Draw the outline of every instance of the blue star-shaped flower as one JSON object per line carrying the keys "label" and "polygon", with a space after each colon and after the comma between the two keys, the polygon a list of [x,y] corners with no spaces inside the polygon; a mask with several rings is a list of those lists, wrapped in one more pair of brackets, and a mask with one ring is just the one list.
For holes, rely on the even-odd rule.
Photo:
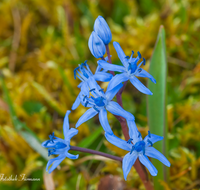
{"label": "blue star-shaped flower", "polygon": [[129,151],[129,153],[125,155],[122,162],[122,167],[125,181],[127,178],[127,176],[131,169],[137,158],[139,158],[139,160],[143,165],[147,167],[152,176],[156,176],[158,171],[157,170],[153,165],[147,157],[151,157],[157,159],[167,166],[170,167],[170,163],[163,154],[162,154],[154,148],[152,147],[154,143],[158,141],[163,140],[163,137],[152,134],[149,131],[147,136],[143,140],[140,133],[137,129],[134,121],[133,120],[131,121],[126,121],[128,122],[130,139],[127,141],[121,139],[112,134],[105,133],[105,136],[108,141],[118,147],[125,150]]}
{"label": "blue star-shaped flower", "polygon": [[106,72],[105,70],[101,71],[101,67],[99,66],[98,66],[94,75],[93,74],[90,69],[87,63],[87,61],[86,61],[80,65],[74,71],[74,77],[76,80],[76,77],[80,79],[82,82],[77,86],[82,89],[81,90],[74,103],[72,107],[72,110],[74,110],[79,106],[81,101],[80,97],[84,95],[85,95],[89,96],[88,85],[88,81],[92,78],[97,81],[106,82],[110,81],[112,78],[112,74]]}
{"label": "blue star-shaped flower", "polygon": [[[48,156],[53,155],[60,155],[57,157],[49,160],[46,167],[46,172],[47,170],[50,174],[66,157],[67,157],[71,159],[77,159],[79,155],[73,155],[67,152],[70,150],[70,139],[79,132],[78,131],[78,130],[74,128],[69,129],[69,122],[68,115],[69,115],[71,111],[67,111],[64,120],[63,127],[64,139],[59,138],[54,136],[54,132],[52,135],[49,135],[50,139],[43,142],[42,145],[43,147],[48,148]],[[53,163],[52,167],[48,170],[49,166]]]}
{"label": "blue star-shaped flower", "polygon": [[121,116],[125,118],[130,120],[134,120],[134,116],[130,113],[126,111],[116,102],[112,101],[113,98],[123,85],[121,84],[112,89],[107,88],[107,91],[104,93],[103,89],[98,85],[94,79],[95,78],[91,78],[88,82],[88,83],[90,90],[88,89],[92,95],[88,96],[86,95],[81,97],[81,102],[83,106],[88,107],[92,107],[89,109],[81,116],[76,124],[76,127],[80,126],[80,125],[93,117],[99,113],[99,120],[103,128],[106,132],[111,134],[113,133],[108,122],[107,115],[107,110],[113,114],[119,116]]}
{"label": "blue star-shaped flower", "polygon": [[140,67],[143,64],[145,64],[145,60],[143,57],[143,61],[138,65],[137,64],[140,59],[141,59],[141,55],[138,51],[138,56],[135,58],[133,58],[134,51],[132,54],[130,58],[124,54],[124,53],[118,42],[113,42],[113,44],[117,52],[118,56],[121,61],[123,65],[123,66],[116,65],[107,63],[107,62],[103,60],[100,60],[96,63],[98,63],[98,65],[107,70],[114,71],[123,72],[120,74],[118,74],[113,77],[108,86],[111,89],[123,82],[130,80],[131,83],[141,92],[145,94],[152,95],[152,92],[139,81],[136,76],[141,77],[145,77],[149,78],[152,82],[156,83],[156,80],[153,78],[154,77]]}

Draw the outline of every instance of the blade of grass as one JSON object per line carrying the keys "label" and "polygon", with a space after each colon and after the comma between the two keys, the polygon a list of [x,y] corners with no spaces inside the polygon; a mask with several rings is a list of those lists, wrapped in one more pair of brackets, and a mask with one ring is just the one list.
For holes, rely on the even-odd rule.
{"label": "blade of grass", "polygon": [[[166,106],[167,94],[166,92],[167,88],[166,84],[167,84],[166,80],[167,76],[167,67],[166,52],[165,35],[165,31],[163,26],[161,26],[158,35],[157,40],[151,60],[149,72],[156,80],[158,82],[155,84],[151,82],[148,83],[148,88],[152,91],[153,95],[152,96],[148,96],[147,104],[148,114],[148,120],[149,126],[151,133],[164,137],[164,140],[159,142],[155,143],[155,148],[162,153],[167,157],[167,129]],[[159,180],[162,180],[167,181],[167,169],[162,163],[155,159],[153,159],[153,163],[154,165],[158,170],[158,174],[154,179],[154,184],[155,190],[162,190],[163,188],[160,184]]]}
{"label": "blade of grass", "polygon": [[74,90],[69,81],[66,75],[65,74],[64,70],[63,69],[63,68],[58,65],[57,64],[59,72],[63,80],[65,85],[66,85],[69,90],[69,93],[70,91],[72,95],[75,96],[75,94]]}
{"label": "blade of grass", "polygon": [[44,159],[49,160],[48,155],[47,157],[48,153],[47,150],[42,147],[38,137],[37,136],[31,129],[26,126],[26,124],[21,122],[17,117],[12,100],[10,97],[8,90],[4,81],[3,77],[1,75],[0,79],[2,86],[3,91],[5,99],[8,105],[11,118],[15,129],[25,140],[30,146],[31,147],[43,157]]}

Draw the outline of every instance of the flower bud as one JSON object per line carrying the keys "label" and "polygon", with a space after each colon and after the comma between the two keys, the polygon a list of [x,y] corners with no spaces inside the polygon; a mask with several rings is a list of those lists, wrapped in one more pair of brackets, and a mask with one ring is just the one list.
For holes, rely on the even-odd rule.
{"label": "flower bud", "polygon": [[104,43],[105,45],[109,44],[109,43],[112,39],[112,35],[109,27],[107,23],[103,17],[102,16],[98,16],[96,20],[95,21],[94,26],[94,30]]}
{"label": "flower bud", "polygon": [[94,57],[99,58],[103,57],[104,53],[105,55],[106,50],[104,42],[103,42],[97,34],[93,31],[91,35],[90,36],[88,43],[89,48],[91,52]]}

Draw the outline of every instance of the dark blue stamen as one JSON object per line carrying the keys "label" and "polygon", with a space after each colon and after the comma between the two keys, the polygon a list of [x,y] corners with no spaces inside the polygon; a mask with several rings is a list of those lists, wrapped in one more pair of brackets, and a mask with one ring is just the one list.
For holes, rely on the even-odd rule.
{"label": "dark blue stamen", "polygon": [[131,68],[131,63],[129,63],[128,70],[132,69]]}
{"label": "dark blue stamen", "polygon": [[139,51],[137,52],[139,59],[141,59],[141,55]]}
{"label": "dark blue stamen", "polygon": [[83,101],[86,101],[84,100],[88,97],[86,96],[84,96]]}
{"label": "dark blue stamen", "polygon": [[51,142],[52,140],[52,143],[54,143],[53,138],[54,140],[55,135],[54,137],[54,131],[51,136],[51,133],[49,136]]}
{"label": "dark blue stamen", "polygon": [[130,154],[133,154],[131,153],[135,150],[135,146],[132,146],[132,150],[131,148]]}
{"label": "dark blue stamen", "polygon": [[47,140],[47,142],[43,145],[46,146],[47,146],[50,141],[51,140]]}
{"label": "dark blue stamen", "polygon": [[87,65],[87,59],[85,62],[80,65],[85,66]]}
{"label": "dark blue stamen", "polygon": [[148,137],[151,138],[151,134],[149,130],[148,133]]}
{"label": "dark blue stamen", "polygon": [[138,72],[141,72],[143,70],[140,68],[139,67]]}
{"label": "dark blue stamen", "polygon": [[91,92],[95,90],[95,88],[94,88],[90,90],[88,91]]}
{"label": "dark blue stamen", "polygon": [[87,101],[84,106],[87,107],[87,106],[89,102]]}
{"label": "dark blue stamen", "polygon": [[143,65],[145,65],[146,61],[144,57],[143,60]]}
{"label": "dark blue stamen", "polygon": [[99,91],[104,91],[104,89],[100,89]]}
{"label": "dark blue stamen", "polygon": [[147,142],[150,143],[150,144],[152,148],[153,144],[148,138]]}
{"label": "dark blue stamen", "polygon": [[132,54],[134,54],[134,51],[132,49]]}
{"label": "dark blue stamen", "polygon": [[129,144],[130,144],[133,139],[131,138],[126,142]]}
{"label": "dark blue stamen", "polygon": [[52,155],[53,152],[55,152],[55,149],[48,149],[48,158],[51,154]]}
{"label": "dark blue stamen", "polygon": [[124,58],[128,59],[131,57],[127,56]]}
{"label": "dark blue stamen", "polygon": [[74,79],[76,79],[76,71],[80,68],[78,67],[74,69]]}

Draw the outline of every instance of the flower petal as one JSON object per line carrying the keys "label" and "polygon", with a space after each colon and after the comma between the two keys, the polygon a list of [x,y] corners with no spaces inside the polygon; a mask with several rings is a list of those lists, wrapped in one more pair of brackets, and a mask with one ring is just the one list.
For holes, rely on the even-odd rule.
{"label": "flower petal", "polygon": [[103,17],[102,16],[98,16],[96,20],[95,21],[94,26],[94,30],[97,34],[102,40],[106,45],[109,44],[109,43],[112,39],[112,35],[109,27],[107,23]]}
{"label": "flower petal", "polygon": [[135,77],[134,76],[130,78],[130,81],[133,85],[134,86],[141,92],[145,94],[152,95],[154,94],[145,86]]}
{"label": "flower petal", "polygon": [[74,103],[73,104],[71,109],[74,110],[80,105],[81,101],[79,95],[78,95]]}
{"label": "flower petal", "polygon": [[131,141],[135,144],[137,142],[142,140],[142,138],[138,130],[134,120],[127,120],[127,122],[129,129],[129,134],[130,138],[134,139]]}
{"label": "flower petal", "polygon": [[56,144],[57,142],[64,143],[65,143],[65,140],[64,140],[60,138],[55,137],[57,138],[52,140],[54,141],[52,142],[51,140],[47,140],[42,143],[41,145],[46,148],[53,148]]}
{"label": "flower petal", "polygon": [[112,79],[113,75],[109,73],[102,72],[98,72],[94,74],[94,79],[98,81],[107,82],[108,82]]}
{"label": "flower petal", "polygon": [[88,79],[88,85],[90,89],[97,89],[98,90],[102,88],[98,85],[98,84],[93,77],[90,77],[89,81]]}
{"label": "flower petal", "polygon": [[71,159],[76,159],[80,156],[77,154],[78,155],[74,155],[67,152],[69,151],[65,151],[65,156]]}
{"label": "flower petal", "polygon": [[67,141],[71,139],[71,138],[77,134],[78,134],[78,130],[74,128],[70,128],[67,134],[67,137],[65,137],[65,141],[66,139]]}
{"label": "flower petal", "polygon": [[128,67],[127,63],[128,62],[124,61],[126,56],[119,43],[117,42],[113,42],[113,45],[117,53],[120,60],[125,67]]}
{"label": "flower petal", "polygon": [[50,159],[47,164],[46,169],[47,172],[49,167],[54,161],[54,163],[50,169],[49,168],[49,173],[51,173],[61,162],[65,159],[65,155],[63,154],[62,154],[57,157],[53,159]]}
{"label": "flower petal", "polygon": [[[84,95],[85,97],[85,95],[88,96],[89,96],[89,87],[87,82],[83,82],[82,86],[81,87],[81,93],[80,91],[79,95],[82,96]],[[92,78],[93,80],[93,77],[88,77],[90,78],[86,81],[88,81]]]}
{"label": "flower petal", "polygon": [[106,70],[113,71],[124,72],[125,70],[126,69],[122,66],[112,64],[108,63],[107,62],[103,60],[99,60],[98,62],[97,60],[98,65],[104,69]]}
{"label": "flower petal", "polygon": [[148,169],[152,176],[156,176],[158,172],[157,170],[147,157],[148,156],[143,155],[139,155],[139,159],[141,163],[145,166],[146,166],[147,170]]}
{"label": "flower petal", "polygon": [[121,73],[123,74],[118,74],[113,77],[109,83],[107,89],[107,91],[111,90],[121,83],[126,81],[130,79],[129,78],[127,74],[125,73]]}
{"label": "flower petal", "polygon": [[131,154],[129,153],[125,155],[122,162],[122,167],[125,181],[126,179],[127,181],[127,176],[136,160],[138,156],[136,152],[134,150]]}
{"label": "flower petal", "polygon": [[63,125],[63,131],[65,139],[66,139],[68,134],[69,128],[69,118],[68,117],[71,112],[72,111],[68,110],[65,115]]}
{"label": "flower petal", "polygon": [[144,138],[144,143],[145,141],[146,146],[150,146],[151,145],[148,141],[148,138],[152,143],[153,145],[155,142],[163,140],[163,138],[164,137],[153,134],[151,134],[151,137],[147,136]]}
{"label": "flower petal", "polygon": [[125,119],[129,120],[133,120],[135,119],[133,115],[130,113],[124,110],[117,102],[111,101],[107,104],[106,108],[108,111],[115,115],[124,117]]}
{"label": "flower petal", "polygon": [[101,109],[99,113],[99,120],[105,132],[111,134],[113,133],[108,122],[107,116],[107,112],[106,109]]}
{"label": "flower petal", "polygon": [[76,124],[76,128],[80,126],[80,125],[93,117],[97,114],[98,114],[98,112],[92,108],[89,109],[81,116]]}
{"label": "flower petal", "polygon": [[116,86],[116,87],[111,90],[108,91],[108,89],[105,94],[108,101],[112,100],[119,90],[122,88],[123,84],[122,83]]}
{"label": "flower petal", "polygon": [[89,38],[88,45],[89,48],[91,52],[94,57],[99,58],[103,57],[104,53],[105,55],[106,49],[104,42],[101,39],[96,33],[96,32],[93,31]]}
{"label": "flower petal", "polygon": [[111,134],[105,133],[105,136],[108,141],[112,144],[124,150],[131,151],[132,145],[128,143],[126,143],[128,142],[119,138],[113,134]]}
{"label": "flower petal", "polygon": [[153,76],[146,71],[144,69],[140,68],[141,71],[136,73],[135,76],[142,77],[146,77],[150,79],[153,83],[156,83],[156,81]]}
{"label": "flower petal", "polygon": [[171,164],[170,163],[165,156],[153,147],[146,147],[145,151],[145,155],[149,157],[151,157],[157,159],[165,165],[169,167],[170,167]]}
{"label": "flower petal", "polygon": [[82,83],[78,83],[80,84],[76,87],[81,88],[81,86],[82,86],[84,82],[80,82]]}

